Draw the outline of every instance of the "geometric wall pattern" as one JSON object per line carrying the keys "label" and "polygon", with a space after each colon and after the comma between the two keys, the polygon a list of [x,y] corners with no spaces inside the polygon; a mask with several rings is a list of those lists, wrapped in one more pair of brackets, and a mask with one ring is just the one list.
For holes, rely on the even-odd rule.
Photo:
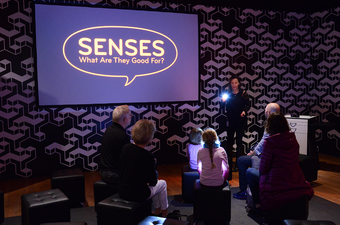
{"label": "geometric wall pattern", "polygon": [[[248,126],[244,139],[244,150],[260,139],[263,131],[264,108],[268,102],[278,102],[285,114],[291,113],[317,116],[318,121],[335,123],[340,121],[340,7],[317,13],[301,13],[219,7],[199,5],[174,4],[144,1],[118,1],[83,0],[81,1],[61,1],[66,4],[71,3],[101,5],[105,4],[114,7],[125,7],[155,9],[166,9],[172,11],[198,12],[200,16],[200,83],[201,99],[200,104],[172,104],[130,105],[133,115],[131,126],[127,128],[129,133],[133,124],[143,117],[154,121],[158,129],[152,144],[147,148],[156,155],[159,164],[182,162],[186,161],[185,153],[190,130],[194,127],[213,127],[217,132],[222,142],[226,141],[226,110],[220,106],[221,95],[230,76],[239,75],[243,86],[250,94],[251,106],[248,115]],[[32,17],[32,1],[1,0],[0,5],[0,164],[0,179],[27,177],[45,174],[53,169],[65,167],[78,167],[88,171],[97,170],[102,136],[105,130],[111,123],[111,114],[114,106],[52,108],[38,109],[36,105],[35,93]],[[340,129],[336,126],[326,131],[320,129],[316,131],[317,142],[327,137],[336,144],[333,151],[340,155]]]}

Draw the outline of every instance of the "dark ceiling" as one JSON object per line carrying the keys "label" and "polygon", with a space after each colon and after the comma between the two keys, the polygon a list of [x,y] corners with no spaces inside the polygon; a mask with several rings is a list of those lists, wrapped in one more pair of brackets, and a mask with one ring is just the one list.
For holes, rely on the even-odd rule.
{"label": "dark ceiling", "polygon": [[280,11],[297,12],[305,12],[307,13],[318,12],[338,7],[340,12],[340,0],[280,0],[282,1],[274,0],[165,0],[165,2],[179,3],[200,4],[210,6],[225,6],[243,8],[260,9]]}

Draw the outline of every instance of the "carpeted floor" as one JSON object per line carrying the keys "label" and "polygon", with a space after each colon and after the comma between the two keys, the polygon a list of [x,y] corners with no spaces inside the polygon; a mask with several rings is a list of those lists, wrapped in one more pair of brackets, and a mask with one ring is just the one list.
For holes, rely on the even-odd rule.
{"label": "carpeted floor", "polygon": [[[309,215],[308,220],[328,220],[332,221],[336,224],[340,224],[340,206],[336,204],[316,196],[314,196],[309,204]],[[244,208],[245,200],[240,200],[232,198],[231,203],[231,218],[230,225],[254,225],[262,223],[262,218],[256,217],[252,217],[248,216]],[[180,211],[182,215],[188,215],[182,217],[182,220],[188,220],[192,225],[194,221],[193,214],[193,208],[191,203],[182,203],[182,199],[180,195],[178,196],[169,196],[169,212],[176,209]],[[85,221],[89,225],[97,225],[96,216],[96,212],[94,211],[94,207],[87,207],[83,208],[75,208],[71,209],[71,222],[81,221]],[[6,218],[2,225],[21,225],[21,217],[12,217],[10,218]],[[237,192],[239,188],[231,188],[232,193]],[[199,222],[199,225],[204,224],[201,222]]]}

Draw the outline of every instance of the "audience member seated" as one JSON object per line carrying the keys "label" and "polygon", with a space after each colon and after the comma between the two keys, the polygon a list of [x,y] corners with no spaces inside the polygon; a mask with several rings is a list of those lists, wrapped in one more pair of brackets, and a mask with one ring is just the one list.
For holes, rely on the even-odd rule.
{"label": "audience member seated", "polygon": [[198,151],[197,159],[198,165],[198,171],[200,175],[200,183],[205,186],[223,186],[228,177],[229,173],[228,157],[224,148],[220,147],[219,144],[218,137],[214,129],[209,128],[204,131],[202,136],[204,144],[202,149]]}
{"label": "audience member seated", "polygon": [[[239,172],[239,183],[240,191],[236,193],[233,194],[233,197],[239,199],[247,199],[246,191],[247,185],[247,184],[251,185],[250,184],[247,178],[247,169],[250,167],[254,168],[257,167],[252,165],[252,157],[260,157],[263,150],[263,144],[265,140],[269,135],[266,131],[265,131],[260,141],[254,146],[252,148],[248,154],[244,156],[240,156],[237,161],[238,168]],[[274,103],[270,103],[266,106],[265,111],[265,118],[267,119],[270,114],[274,112],[278,112],[280,111],[280,107],[278,104]],[[259,173],[256,172],[258,171],[249,171],[249,175],[255,176],[252,180],[257,178],[257,184],[259,181]],[[256,178],[256,174],[258,174],[258,177]]]}
{"label": "audience member seated", "polygon": [[279,112],[276,112],[269,115],[265,129],[270,136],[264,142],[259,171],[261,175],[260,180],[260,206],[263,211],[270,211],[302,198],[304,194],[310,199],[314,196],[314,191],[308,182],[307,182],[299,165],[299,145],[293,132],[290,132],[290,129],[286,119],[283,114]]}
{"label": "audience member seated", "polygon": [[117,184],[119,180],[119,161],[121,152],[124,145],[130,143],[130,137],[126,133],[125,129],[130,125],[132,115],[127,105],[122,105],[117,107],[113,110],[112,117],[113,124],[107,128],[103,136],[101,150],[99,167],[99,171],[102,178],[106,183],[111,184]]}
{"label": "audience member seated", "polygon": [[189,140],[189,142],[187,156],[189,160],[189,164],[191,169],[197,171],[197,154],[200,148],[201,150],[202,146],[202,133],[203,133],[202,129],[198,128],[193,128],[190,133]]}
{"label": "audience member seated", "polygon": [[123,199],[130,201],[135,201],[140,202],[152,198],[156,210],[155,214],[163,217],[167,216],[168,201],[167,196],[167,183],[163,180],[158,180],[158,173],[156,169],[156,162],[152,153],[144,148],[152,141],[156,128],[152,121],[141,119],[132,127],[132,138],[134,142],[125,145],[121,153],[120,162],[120,178],[118,186],[119,195]]}

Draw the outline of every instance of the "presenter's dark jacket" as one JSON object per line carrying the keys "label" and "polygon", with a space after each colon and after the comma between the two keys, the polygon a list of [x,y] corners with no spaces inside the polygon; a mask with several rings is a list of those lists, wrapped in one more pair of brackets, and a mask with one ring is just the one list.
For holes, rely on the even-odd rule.
{"label": "presenter's dark jacket", "polygon": [[150,152],[134,144],[129,144],[125,145],[122,151],[120,161],[120,174],[119,187],[118,187],[120,198],[131,201],[144,201],[150,197],[151,192],[148,185],[153,186],[157,185],[158,174],[155,168],[155,160],[154,155]]}
{"label": "presenter's dark jacket", "polygon": [[117,171],[118,173],[119,167],[119,162],[120,156],[122,149],[125,144],[130,143],[130,138],[126,133],[125,129],[119,124],[118,123],[114,123],[109,127],[107,128],[103,136],[101,149],[100,162],[99,166],[100,170],[104,171],[107,170]]}
{"label": "presenter's dark jacket", "polygon": [[242,125],[246,125],[247,117],[248,116],[240,117],[242,116],[240,116],[243,111],[245,111],[247,116],[247,111],[250,109],[250,104],[249,97],[248,93],[244,90],[240,88],[238,93],[235,96],[232,92],[228,92],[229,97],[228,98],[223,104],[227,105],[226,106],[228,121],[229,122],[229,126]]}

